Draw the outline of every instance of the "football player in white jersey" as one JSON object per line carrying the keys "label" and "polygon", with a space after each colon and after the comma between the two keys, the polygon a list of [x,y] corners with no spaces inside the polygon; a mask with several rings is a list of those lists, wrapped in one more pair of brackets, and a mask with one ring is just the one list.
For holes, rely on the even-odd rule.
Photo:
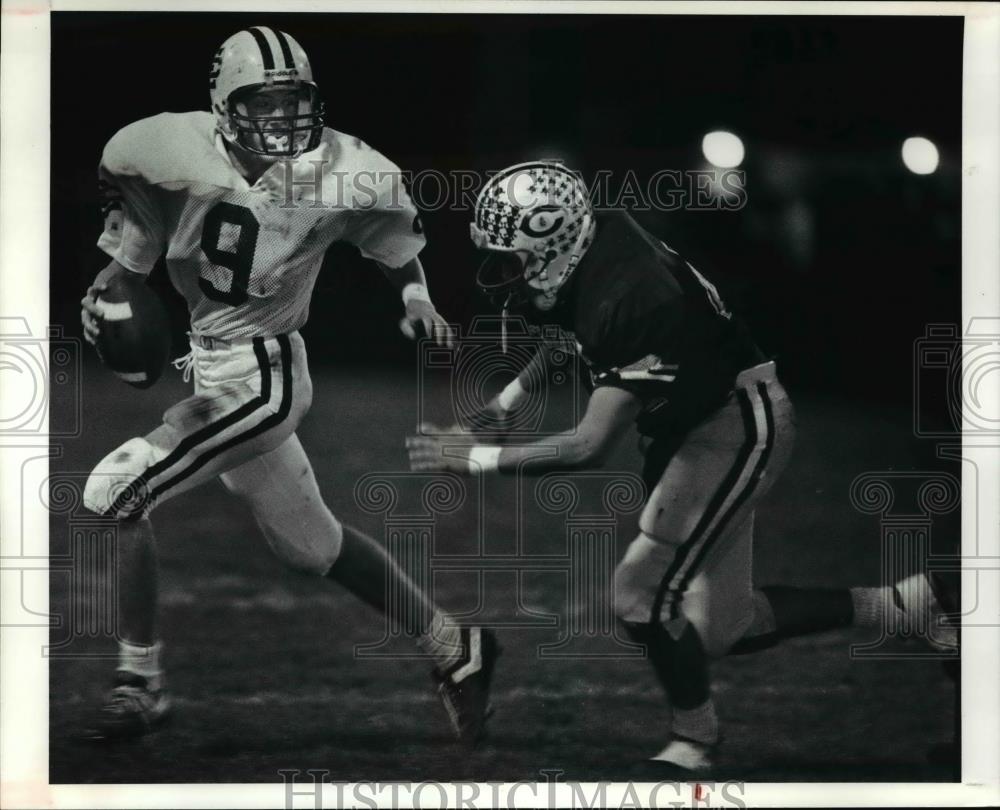
{"label": "football player in white jersey", "polygon": [[170,709],[156,627],[157,581],[154,535],[149,515],[154,505],[216,477],[249,506],[276,556],[295,569],[333,579],[404,627],[433,661],[439,693],[459,740],[473,744],[482,736],[490,681],[497,651],[494,635],[477,627],[460,627],[399,569],[377,542],[339,522],[323,502],[310,463],[294,431],[311,404],[312,390],[303,341],[297,330],[306,322],[312,289],[326,249],[340,239],[356,245],[400,290],[405,309],[400,329],[412,339],[420,327],[440,345],[452,342],[448,328],[431,303],[418,255],[425,242],[415,207],[403,189],[398,167],[358,139],[324,127],[324,111],[305,51],[290,35],[265,27],[254,27],[229,37],[214,55],[210,80],[212,112],[165,113],[127,125],[108,141],[98,170],[107,197],[105,228],[97,245],[112,258],[82,300],[85,337],[93,344],[107,313],[98,298],[111,277],[121,274],[147,274],[164,254],[170,279],[187,301],[191,318],[191,352],[184,360],[185,380],[194,374],[194,394],[168,410],[153,431],[128,441],[101,461],[88,478],[84,498],[87,508],[119,520],[119,660],[115,682],[92,729],[95,739],[121,739],[148,732],[166,718]]}

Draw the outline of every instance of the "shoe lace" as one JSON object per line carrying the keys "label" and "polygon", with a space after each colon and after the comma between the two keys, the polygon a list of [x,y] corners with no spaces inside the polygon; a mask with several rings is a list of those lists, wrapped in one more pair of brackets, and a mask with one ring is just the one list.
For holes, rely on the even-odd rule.
{"label": "shoe lace", "polygon": [[187,383],[190,381],[194,364],[194,355],[193,351],[189,351],[186,355],[175,359],[172,362],[173,367],[178,370],[183,372],[183,382]]}

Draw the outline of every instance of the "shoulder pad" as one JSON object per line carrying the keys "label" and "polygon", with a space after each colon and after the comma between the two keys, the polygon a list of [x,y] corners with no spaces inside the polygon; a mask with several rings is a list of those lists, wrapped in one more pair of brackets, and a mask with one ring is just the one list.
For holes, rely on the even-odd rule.
{"label": "shoulder pad", "polygon": [[102,165],[114,175],[140,178],[150,184],[187,183],[192,182],[213,183],[213,176],[226,168],[225,162],[214,146],[214,118],[209,112],[189,112],[185,113],[164,113],[137,121],[121,129],[107,142],[102,157]]}
{"label": "shoulder pad", "polygon": [[357,137],[328,129],[324,133],[324,141],[328,138],[332,148],[333,162],[337,168],[343,171],[353,172],[364,171],[398,175],[402,172],[395,163]]}

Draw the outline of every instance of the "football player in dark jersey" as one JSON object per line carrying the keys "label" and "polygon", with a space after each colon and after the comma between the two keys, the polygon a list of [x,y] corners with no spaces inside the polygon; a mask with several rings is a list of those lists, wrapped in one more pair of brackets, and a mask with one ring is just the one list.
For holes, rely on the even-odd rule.
{"label": "football player in dark jersey", "polygon": [[[794,410],[770,360],[758,348],[745,325],[727,309],[715,287],[684,258],[643,229],[625,212],[595,213],[582,180],[559,163],[540,161],[512,166],[490,179],[477,199],[471,238],[487,254],[476,281],[508,313],[522,306],[540,323],[558,325],[574,342],[589,372],[591,394],[586,411],[576,429],[517,446],[476,444],[459,451],[430,424],[407,440],[411,468],[477,474],[490,472],[538,474],[553,469],[598,467],[633,423],[644,438],[647,496],[638,532],[615,571],[615,610],[631,637],[642,644],[671,704],[670,733],[663,750],[651,757],[654,770],[688,775],[707,770],[720,733],[710,691],[708,660],[728,653],[759,649],[785,637],[849,625],[876,626],[914,611],[937,617],[941,610],[922,573],[892,586],[843,589],[753,588],[751,562],[755,507],[787,463],[795,435]],[[547,360],[544,347],[521,373],[484,408],[483,423],[497,425],[517,409]],[[953,648],[956,635],[933,624],[935,645]]]}

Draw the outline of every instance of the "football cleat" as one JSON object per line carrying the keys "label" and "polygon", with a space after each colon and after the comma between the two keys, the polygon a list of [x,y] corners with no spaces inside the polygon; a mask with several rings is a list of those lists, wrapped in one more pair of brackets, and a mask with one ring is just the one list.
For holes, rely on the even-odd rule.
{"label": "football cleat", "polygon": [[715,747],[681,737],[674,737],[664,749],[653,757],[633,764],[629,769],[626,776],[628,781],[689,781],[701,778],[710,771],[713,765],[711,757]]}
{"label": "football cleat", "polygon": [[474,747],[484,738],[486,722],[493,712],[488,702],[494,667],[501,650],[493,632],[476,627],[461,628],[462,654],[459,660],[443,671],[436,667],[432,672],[439,696],[458,740],[469,747]]}
{"label": "football cleat", "polygon": [[151,732],[164,723],[170,715],[171,704],[165,688],[151,689],[145,677],[123,670],[117,670],[115,677],[115,683],[100,709],[93,727],[86,735],[89,740],[100,742],[111,742],[136,738]]}
{"label": "football cleat", "polygon": [[958,635],[956,626],[947,622],[947,616],[936,596],[928,576],[924,574],[915,574],[897,583],[894,590],[899,596],[899,606],[911,628],[922,632],[923,637],[932,648],[944,652],[958,652]]}
{"label": "football cleat", "polygon": [[676,767],[692,774],[709,771],[712,767],[711,754],[714,747],[682,737],[674,737],[661,752],[651,758],[652,762]]}

